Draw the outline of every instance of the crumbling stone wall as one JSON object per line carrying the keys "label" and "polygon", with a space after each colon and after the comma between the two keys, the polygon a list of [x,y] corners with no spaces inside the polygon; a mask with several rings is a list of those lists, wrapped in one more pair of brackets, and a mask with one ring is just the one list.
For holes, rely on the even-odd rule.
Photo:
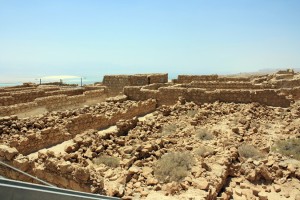
{"label": "crumbling stone wall", "polygon": [[148,79],[148,84],[159,83],[167,83],[168,81],[168,74],[166,73],[164,74],[151,74],[147,75]]}
{"label": "crumbling stone wall", "polygon": [[[38,159],[44,163],[38,167],[36,167],[34,162],[27,157],[24,156],[17,151],[16,148],[12,148],[6,145],[0,145],[0,157],[5,160],[6,163],[35,176],[50,183],[62,188],[68,188],[73,189],[78,191],[89,192],[97,192],[91,189],[97,187],[99,194],[103,188],[103,180],[98,178],[98,180],[94,180],[90,175],[95,173],[94,169],[82,167],[80,164],[67,162],[61,159],[57,159],[50,151],[42,151],[38,153]],[[40,184],[37,180],[31,178],[4,166],[0,166],[0,174],[11,179],[18,180]],[[74,176],[70,176],[71,173]]]}
{"label": "crumbling stone wall", "polygon": [[168,74],[139,74],[135,75],[105,75],[103,79],[103,85],[108,87],[109,93],[116,94],[122,92],[124,87],[127,86],[142,86],[154,83],[164,83],[168,82]]}
{"label": "crumbling stone wall", "polygon": [[284,70],[280,70],[275,73],[277,74],[289,74],[294,75],[295,73],[293,69],[288,69]]}
{"label": "crumbling stone wall", "polygon": [[217,75],[178,75],[178,79],[175,80],[176,83],[190,83],[194,81],[196,82],[211,81],[227,82],[231,81],[238,82],[250,82],[251,79],[246,77],[220,77]]}
{"label": "crumbling stone wall", "polygon": [[46,96],[59,95],[66,95],[71,96],[83,94],[83,92],[86,90],[83,88],[78,88],[74,89],[69,89],[61,90],[57,90],[46,92],[45,93]]}
{"label": "crumbling stone wall", "polygon": [[300,98],[300,87],[295,87],[291,88],[286,88],[280,89],[280,92],[285,95],[288,96],[290,96],[288,95],[292,96],[292,99],[297,100],[299,100]]}
{"label": "crumbling stone wall", "polygon": [[[110,93],[120,93],[123,89],[124,85],[125,86],[135,85],[131,82],[131,75],[105,75],[103,79],[103,84],[108,87]],[[139,76],[141,77],[136,77],[135,84],[136,85],[146,85],[147,83],[147,77],[145,76]]]}
{"label": "crumbling stone wall", "polygon": [[216,81],[218,79],[218,75],[178,75],[178,78],[176,82],[179,83],[189,83],[193,81],[198,81],[196,82],[203,81]]}
{"label": "crumbling stone wall", "polygon": [[156,101],[152,99],[149,99],[145,101],[140,101],[125,108],[121,110],[117,110],[108,114],[100,115],[94,115],[89,113],[75,117],[66,125],[67,131],[73,134],[77,134],[84,131],[84,130],[91,129],[102,129],[115,124],[115,123],[121,119],[130,119],[136,116],[139,116],[144,115],[153,111],[156,109]]}
{"label": "crumbling stone wall", "polygon": [[252,80],[248,77],[218,77],[218,81],[221,82],[235,81],[236,82],[249,82]]}
{"label": "crumbling stone wall", "polygon": [[189,101],[193,101],[198,104],[207,103],[218,101],[224,102],[245,103],[256,102],[267,105],[273,106],[288,107],[292,101],[288,99],[283,95],[279,95],[276,90],[224,90],[206,91],[205,89],[193,88],[167,87],[162,87],[157,90],[147,90],[140,87],[125,87],[124,90],[125,95],[127,95],[129,99],[139,100],[140,99],[146,99],[150,97],[157,99],[159,105],[171,105],[177,102],[178,97],[182,97]]}
{"label": "crumbling stone wall", "polygon": [[26,86],[20,85],[22,86],[18,86],[8,87],[0,88],[0,92],[10,92],[19,91],[32,90],[37,88],[37,86]]}
{"label": "crumbling stone wall", "polygon": [[300,79],[293,79],[289,80],[283,79],[285,80],[279,80],[274,83],[275,87],[278,88],[288,88],[299,87],[300,85]]}
{"label": "crumbling stone wall", "polygon": [[196,82],[194,81],[190,83],[178,85],[178,87],[193,88],[202,88],[210,90],[223,89],[262,89],[271,88],[271,85],[255,84],[248,82],[226,82],[210,81]]}
{"label": "crumbling stone wall", "polygon": [[[76,105],[83,103],[88,100],[93,99],[98,99],[99,101],[104,100],[107,96],[107,92],[103,89],[99,89],[101,90],[92,90],[84,92],[84,94],[72,96],[62,95],[58,95],[42,97],[34,99],[32,102],[16,104],[8,106],[0,106],[0,116],[12,115],[18,113],[25,112],[31,110],[35,108],[43,107],[49,110],[50,111],[63,108],[67,106]],[[0,97],[0,99],[3,98],[5,97]]]}
{"label": "crumbling stone wall", "polygon": [[69,87],[49,86],[40,86],[42,87],[37,87],[33,89],[30,89],[26,88],[26,89],[22,88],[20,89],[24,89],[20,91],[6,92],[8,91],[1,92],[0,90],[0,106],[6,106],[23,103],[32,102],[37,98],[52,96],[57,95],[64,95],[71,96],[80,95],[84,93],[86,91],[93,90],[97,90],[101,89],[105,90],[105,87],[98,87],[80,88]]}
{"label": "crumbling stone wall", "polygon": [[10,147],[15,147],[18,151],[24,155],[26,155],[30,153],[62,142],[72,138],[77,134],[89,129],[102,129],[115,124],[117,121],[122,120],[130,119],[136,116],[144,115],[155,110],[156,108],[156,101],[152,99],[147,99],[149,100],[139,102],[127,101],[120,103],[108,102],[104,102],[99,105],[86,107],[69,111],[50,113],[47,114],[35,119],[20,119],[16,116],[6,117],[0,118],[0,142]]}
{"label": "crumbling stone wall", "polygon": [[0,106],[5,106],[12,105],[14,102],[14,98],[11,96],[4,96],[0,97]]}

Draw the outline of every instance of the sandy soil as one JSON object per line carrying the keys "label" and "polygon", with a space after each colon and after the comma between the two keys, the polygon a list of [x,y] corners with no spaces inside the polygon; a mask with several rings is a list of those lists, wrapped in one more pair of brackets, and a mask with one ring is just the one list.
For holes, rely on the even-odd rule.
{"label": "sandy soil", "polygon": [[[26,112],[17,113],[16,115],[20,118],[33,117],[43,114],[50,111],[47,108],[43,107],[37,107],[39,108],[35,108]],[[90,106],[104,101],[106,99],[99,98],[101,99],[92,99],[88,100],[85,102],[80,104],[69,106],[64,107],[64,108],[53,110],[54,111],[62,111],[67,110],[74,109],[78,108],[83,107],[86,105]]]}
{"label": "sandy soil", "polygon": [[44,107],[38,107],[40,108],[36,108],[26,112],[19,113],[15,114],[20,118],[33,117],[38,115],[43,114],[49,111]]}

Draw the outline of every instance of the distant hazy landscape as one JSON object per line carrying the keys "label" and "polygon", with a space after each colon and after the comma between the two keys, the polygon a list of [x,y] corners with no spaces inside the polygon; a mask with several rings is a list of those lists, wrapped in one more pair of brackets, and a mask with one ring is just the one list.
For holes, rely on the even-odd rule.
{"label": "distant hazy landscape", "polygon": [[[42,83],[53,82],[58,82],[61,80],[65,83],[72,84],[76,84],[80,85],[81,81],[81,77],[82,79],[82,83],[85,84],[91,84],[97,82],[101,82],[105,74],[99,72],[99,75],[97,75],[97,70],[94,75],[80,76],[75,76],[71,73],[66,75],[66,74],[51,76],[39,76],[39,75],[28,77],[23,77],[19,76],[15,77],[11,76],[9,78],[5,77],[2,78],[0,82],[0,87],[19,85],[25,82],[39,83],[41,78],[42,82]],[[279,70],[283,70],[287,68],[280,68],[270,69],[266,68],[261,70],[237,73],[219,73],[219,75],[234,75],[241,76],[265,74],[270,74],[275,72]],[[170,72],[169,75],[169,80],[177,78],[178,75],[183,74],[193,74],[197,75],[204,74],[216,74],[214,73],[203,73],[195,71],[194,73],[174,73]],[[300,72],[300,68],[293,68],[295,72]],[[120,74],[115,72],[109,73],[109,71],[108,70],[107,74]],[[129,74],[127,73],[122,73],[125,74]]]}

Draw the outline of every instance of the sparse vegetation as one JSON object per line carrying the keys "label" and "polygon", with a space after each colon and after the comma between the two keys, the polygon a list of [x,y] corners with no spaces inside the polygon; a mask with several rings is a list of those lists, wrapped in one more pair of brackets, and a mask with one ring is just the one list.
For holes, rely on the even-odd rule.
{"label": "sparse vegetation", "polygon": [[214,152],[213,148],[206,146],[202,145],[200,146],[195,150],[195,154],[202,157],[205,157],[209,155],[212,155]]}
{"label": "sparse vegetation", "polygon": [[212,133],[206,129],[200,129],[196,130],[196,137],[201,140],[212,140],[214,137]]}
{"label": "sparse vegetation", "polygon": [[120,162],[119,158],[110,156],[100,156],[100,157],[93,159],[93,163],[97,165],[102,164],[103,164],[110,167],[115,168],[119,166],[119,162]]}
{"label": "sparse vegetation", "polygon": [[164,135],[169,135],[176,132],[177,126],[176,124],[167,124],[163,126],[161,130],[161,134]]}
{"label": "sparse vegetation", "polygon": [[291,156],[296,159],[299,160],[300,160],[300,138],[293,138],[295,139],[290,139],[282,141],[278,141],[273,148],[274,149],[280,153],[286,156]]}
{"label": "sparse vegetation", "polygon": [[192,155],[186,152],[173,152],[162,156],[160,160],[157,161],[156,167],[154,171],[155,176],[161,181],[166,182],[179,181],[186,177],[188,173],[188,171],[192,165],[193,164],[193,160]]}
{"label": "sparse vegetation", "polygon": [[258,149],[251,145],[247,144],[245,144],[241,145],[238,149],[238,152],[241,157],[248,158],[259,158],[263,156],[263,155]]}
{"label": "sparse vegetation", "polygon": [[188,110],[187,112],[187,116],[189,117],[193,117],[199,112],[197,110]]}

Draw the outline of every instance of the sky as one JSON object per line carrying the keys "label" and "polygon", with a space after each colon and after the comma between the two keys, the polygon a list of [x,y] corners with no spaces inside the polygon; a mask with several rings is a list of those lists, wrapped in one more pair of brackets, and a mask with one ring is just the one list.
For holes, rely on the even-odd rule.
{"label": "sky", "polygon": [[0,82],[10,81],[23,78],[36,78],[44,76],[66,75],[99,77],[105,74],[116,74],[166,72],[173,74],[220,74],[244,72],[250,72],[268,68],[300,68],[300,0],[294,0],[127,0],[0,0]]}

